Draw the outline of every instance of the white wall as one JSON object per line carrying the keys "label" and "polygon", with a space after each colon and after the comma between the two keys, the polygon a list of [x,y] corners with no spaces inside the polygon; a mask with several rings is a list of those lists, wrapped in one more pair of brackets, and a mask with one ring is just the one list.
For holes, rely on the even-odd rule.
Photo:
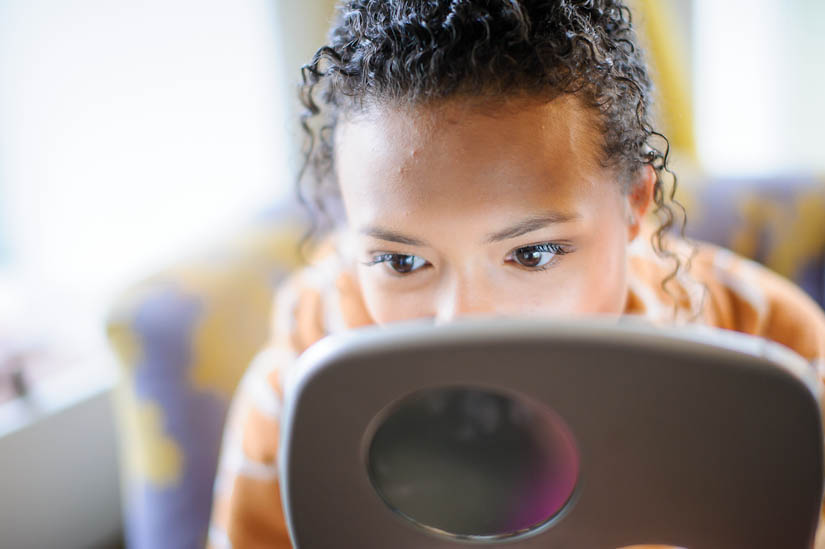
{"label": "white wall", "polygon": [[820,0],[695,0],[694,53],[694,82],[697,134],[700,157],[706,169],[718,174],[769,174],[793,172],[825,172],[825,155],[822,151],[822,134],[825,123],[825,4]]}
{"label": "white wall", "polygon": [[289,189],[291,184],[287,168],[286,113],[281,61],[276,47],[274,10],[269,0],[144,0],[139,2],[103,0],[1,0],[0,11],[0,218],[10,251],[6,267],[31,288],[32,300],[53,303],[64,301],[64,307],[100,311],[119,288],[176,258],[181,252],[233,226]]}

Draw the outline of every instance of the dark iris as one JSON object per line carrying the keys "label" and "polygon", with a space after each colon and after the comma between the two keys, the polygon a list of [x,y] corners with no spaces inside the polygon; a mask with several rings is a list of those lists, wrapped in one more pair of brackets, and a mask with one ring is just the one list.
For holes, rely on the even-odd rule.
{"label": "dark iris", "polygon": [[534,267],[540,265],[542,258],[542,251],[539,251],[534,248],[521,248],[516,251],[515,256],[518,263],[527,267]]}
{"label": "dark iris", "polygon": [[394,255],[390,261],[390,264],[394,270],[400,273],[407,273],[411,272],[414,265],[415,256],[407,255]]}

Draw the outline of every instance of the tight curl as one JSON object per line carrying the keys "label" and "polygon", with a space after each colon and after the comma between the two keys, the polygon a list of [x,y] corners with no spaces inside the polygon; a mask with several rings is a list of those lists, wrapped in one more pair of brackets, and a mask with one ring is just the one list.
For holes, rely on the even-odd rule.
{"label": "tight curl", "polygon": [[616,170],[617,177],[626,193],[646,165],[655,169],[654,212],[660,223],[650,242],[658,255],[673,261],[674,269],[662,283],[664,288],[680,271],[683,261],[666,247],[666,236],[676,226],[683,235],[687,215],[674,197],[678,180],[668,166],[670,146],[666,137],[652,127],[652,82],[633,29],[630,9],[620,0],[349,0],[339,3],[327,46],[322,46],[302,69],[301,101],[305,109],[301,121],[305,134],[304,165],[298,179],[298,197],[309,210],[313,226],[309,236],[318,236],[334,226],[340,215],[334,165],[334,130],[341,115],[383,105],[410,106],[429,104],[457,97],[503,97],[520,94],[551,99],[563,94],[573,94],[598,113],[603,137],[603,162]]}

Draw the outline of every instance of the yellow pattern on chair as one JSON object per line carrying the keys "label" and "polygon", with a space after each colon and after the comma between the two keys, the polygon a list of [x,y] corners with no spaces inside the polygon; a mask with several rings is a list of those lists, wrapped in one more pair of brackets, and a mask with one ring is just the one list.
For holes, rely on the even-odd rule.
{"label": "yellow pattern on chair", "polygon": [[151,401],[143,401],[136,396],[133,377],[135,369],[142,356],[142,348],[134,331],[124,324],[110,324],[107,328],[107,336],[127,370],[121,372],[121,379],[114,396],[115,404],[120,422],[128,427],[120,432],[121,453],[125,467],[124,475],[133,478],[140,478],[156,486],[164,486],[176,482],[180,477],[183,459],[182,452],[174,440],[163,432],[163,409],[157,404]]}
{"label": "yellow pattern on chair", "polygon": [[766,262],[771,268],[786,276],[791,277],[803,266],[803,262],[813,257],[825,247],[825,189],[818,189],[802,193],[796,198],[795,214],[784,226],[784,231],[780,232],[776,244],[767,257]]}
{"label": "yellow pattern on chair", "polygon": [[[203,300],[201,312],[193,329],[191,351],[191,366],[187,372],[191,388],[196,391],[217,392],[229,399],[245,367],[254,354],[256,344],[266,336],[265,326],[250,324],[247,320],[267,317],[270,305],[272,291],[269,283],[261,272],[250,269],[237,269],[230,279],[215,275],[214,271],[195,268],[176,271],[175,278],[184,292],[196,295],[210,295],[211,299]],[[220,286],[232,286],[227,289]]]}
{"label": "yellow pattern on chair", "polygon": [[[825,246],[825,193],[820,189],[813,189],[800,193],[794,200],[794,206],[790,208],[784,207],[773,198],[754,194],[744,194],[738,203],[743,222],[731,239],[731,248],[741,254],[751,257],[756,255],[761,244],[769,246],[764,255],[766,265],[786,277],[793,278],[809,259],[816,257]],[[765,234],[772,235],[771,242],[763,243],[761,239]]]}
{"label": "yellow pattern on chair", "polygon": [[782,205],[771,199],[756,194],[746,193],[740,199],[736,201],[742,221],[730,238],[730,249],[746,257],[756,257],[762,238],[764,234],[776,235],[780,233],[784,224],[785,218]]}
{"label": "yellow pattern on chair", "polygon": [[183,463],[182,451],[178,445],[163,429],[163,409],[157,404],[151,401],[143,401],[135,396],[132,380],[122,379],[115,395],[120,420],[125,423],[129,437],[121,438],[122,455],[127,470],[123,472],[132,478],[138,478],[157,487],[167,486],[175,483],[180,479]]}
{"label": "yellow pattern on chair", "polygon": [[[192,358],[189,379],[193,389],[199,391],[216,391],[226,398],[230,398],[243,372],[267,334],[267,324],[255,320],[269,317],[272,303],[272,281],[267,278],[267,271],[257,265],[232,262],[233,272],[231,277],[223,276],[223,272],[213,264],[209,270],[197,264],[187,264],[175,270],[172,276],[183,290],[191,294],[212,297],[203,301],[203,309],[193,331],[192,344]],[[265,260],[280,263],[286,271],[291,271],[302,263],[297,245],[299,238],[297,230],[273,235],[271,231],[247,234],[234,251],[240,255],[253,255]],[[233,344],[227,345],[228,338]]]}
{"label": "yellow pattern on chair", "polygon": [[107,327],[107,337],[110,345],[113,347],[121,361],[122,365],[129,369],[134,369],[140,360],[141,352],[141,348],[136,335],[132,329],[127,324],[122,324],[110,323]]}

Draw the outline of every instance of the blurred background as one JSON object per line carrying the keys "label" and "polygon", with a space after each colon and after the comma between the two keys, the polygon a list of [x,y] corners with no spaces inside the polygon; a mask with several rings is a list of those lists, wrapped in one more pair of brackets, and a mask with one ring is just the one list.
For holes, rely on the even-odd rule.
{"label": "blurred background", "polygon": [[[222,420],[235,383],[266,332],[272,287],[300,262],[294,246],[302,227],[291,197],[300,154],[296,93],[300,67],[323,42],[333,3],[329,0],[0,0],[0,547],[10,547],[150,547],[195,547],[203,544]],[[697,236],[714,240],[761,261],[803,285],[821,304],[825,296],[825,167],[821,131],[825,124],[825,1],[810,0],[635,0],[636,19],[656,75],[661,124],[674,144],[674,164]]]}

